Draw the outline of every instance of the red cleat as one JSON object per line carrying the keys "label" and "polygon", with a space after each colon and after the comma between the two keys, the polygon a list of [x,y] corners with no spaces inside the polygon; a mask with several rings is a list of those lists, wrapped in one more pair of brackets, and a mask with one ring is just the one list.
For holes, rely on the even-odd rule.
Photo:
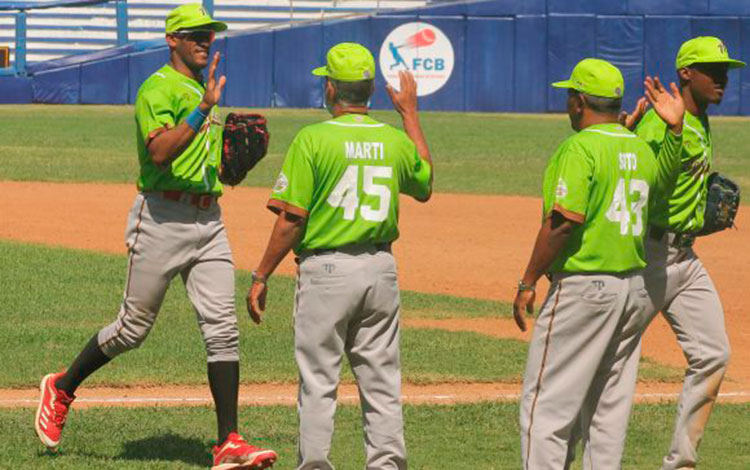
{"label": "red cleat", "polygon": [[42,379],[40,387],[41,393],[40,403],[36,414],[35,425],[36,432],[43,444],[52,450],[55,450],[59,444],[61,433],[65,423],[69,408],[76,396],[69,397],[66,392],[55,387],[55,382],[64,372],[54,374],[48,374]]}
{"label": "red cleat", "polygon": [[213,447],[213,465],[211,470],[262,470],[270,467],[275,463],[278,458],[277,453],[272,450],[259,448],[249,444],[238,433],[230,433],[222,445]]}

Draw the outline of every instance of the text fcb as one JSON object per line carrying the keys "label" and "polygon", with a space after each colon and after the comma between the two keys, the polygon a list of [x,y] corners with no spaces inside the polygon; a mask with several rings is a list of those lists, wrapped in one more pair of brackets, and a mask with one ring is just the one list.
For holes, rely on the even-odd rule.
{"label": "text fcb", "polygon": [[397,90],[399,86],[398,72],[402,70],[410,70],[416,78],[418,95],[423,96],[431,94],[437,91],[445,85],[451,76],[454,65],[454,53],[452,45],[447,36],[438,28],[427,23],[419,22],[412,22],[401,25],[389,33],[381,46],[379,58],[380,70],[387,82]]}

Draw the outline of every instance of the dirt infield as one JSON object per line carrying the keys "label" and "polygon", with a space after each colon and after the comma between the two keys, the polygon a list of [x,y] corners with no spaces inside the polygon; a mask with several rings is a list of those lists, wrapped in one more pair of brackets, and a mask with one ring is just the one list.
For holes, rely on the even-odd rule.
{"label": "dirt infield", "polygon": [[[81,387],[74,406],[78,409],[90,407],[111,406],[137,407],[150,406],[204,406],[212,404],[212,400],[208,386],[172,386],[168,387],[99,388]],[[447,384],[424,385],[404,384],[401,397],[406,404],[452,404],[496,400],[510,401],[519,399],[520,384],[506,383],[445,383]],[[258,384],[256,385],[241,385],[240,390],[240,405],[296,405],[297,391],[297,384]],[[637,388],[636,401],[640,403],[650,403],[676,400],[681,384],[639,383]],[[21,390],[0,390],[0,408],[37,407],[39,402],[39,389],[23,389]],[[351,384],[343,384],[339,387],[338,400],[342,403],[358,403],[358,394],[355,386]],[[740,403],[750,401],[750,394],[743,392],[722,392],[719,397],[720,403]]]}
{"label": "dirt infield", "polygon": [[[417,291],[510,301],[515,291],[515,283],[525,266],[539,222],[541,202],[537,198],[437,194],[429,204],[422,206],[409,199],[402,200],[401,237],[395,249],[399,264],[401,288]],[[135,193],[133,185],[71,184],[0,182],[0,212],[2,219],[0,238],[121,254],[125,253],[123,237],[127,213]],[[750,304],[745,294],[750,278],[750,230],[731,230],[700,240],[696,248],[711,273],[722,297],[733,354],[723,392],[738,393],[750,390],[750,322],[741,321]],[[269,192],[264,189],[239,188],[228,191],[221,203],[237,266],[242,269],[252,269],[261,256],[275,217],[263,207]],[[476,319],[472,320],[408,320],[406,327],[432,327],[527,339],[530,334],[520,335],[511,321]],[[657,361],[682,367],[685,363],[672,333],[662,319],[658,318],[648,331],[644,343],[644,354]],[[750,213],[742,209],[736,222],[739,227],[750,227]],[[495,386],[512,394],[517,392],[518,385],[484,384],[489,387]],[[288,258],[280,269],[280,273],[293,274],[294,267]],[[675,385],[663,384],[665,393],[674,393]],[[8,398],[10,391],[0,393],[0,402]],[[449,388],[454,395],[458,387],[452,384]],[[439,391],[420,394],[440,395]],[[470,388],[482,384],[467,384]]]}

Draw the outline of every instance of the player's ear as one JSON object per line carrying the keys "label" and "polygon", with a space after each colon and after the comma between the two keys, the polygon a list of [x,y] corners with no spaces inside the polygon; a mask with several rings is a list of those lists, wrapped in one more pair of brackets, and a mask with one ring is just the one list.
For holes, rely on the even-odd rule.
{"label": "player's ear", "polygon": [[677,72],[680,84],[682,86],[690,82],[692,77],[691,70],[687,67],[682,67],[684,68],[680,68]]}
{"label": "player's ear", "polygon": [[333,80],[327,79],[326,80],[326,84],[325,88],[326,98],[329,103],[335,103],[336,101],[336,90],[335,86],[332,81]]}
{"label": "player's ear", "polygon": [[582,113],[586,105],[584,95],[572,89],[569,89],[568,94],[568,103],[567,101],[568,112],[571,114],[578,115]]}
{"label": "player's ear", "polygon": [[177,47],[177,39],[174,35],[167,34],[166,37],[166,42],[171,51]]}

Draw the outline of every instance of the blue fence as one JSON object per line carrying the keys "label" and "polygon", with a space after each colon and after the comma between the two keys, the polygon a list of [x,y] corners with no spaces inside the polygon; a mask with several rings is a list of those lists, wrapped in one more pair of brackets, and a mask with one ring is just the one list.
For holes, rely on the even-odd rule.
{"label": "blue fence", "polygon": [[[371,49],[378,60],[384,40],[397,26],[422,21],[443,32],[452,45],[454,67],[449,79],[440,89],[420,100],[422,110],[445,110],[543,112],[564,110],[565,93],[549,87],[551,81],[567,78],[575,62],[587,56],[601,57],[615,63],[623,72],[626,82],[625,106],[629,108],[642,93],[642,83],[645,73],[675,79],[674,60],[680,44],[690,37],[709,34],[722,37],[732,56],[750,62],[750,0],[665,0],[632,0],[628,2],[569,0],[496,0],[472,3],[442,4],[419,10],[347,20],[317,23],[257,33],[231,34],[215,43],[214,49],[222,51],[227,82],[223,105],[246,107],[318,107],[322,105],[322,82],[309,71],[324,62],[325,50],[339,41],[358,41]],[[62,61],[30,68],[31,78],[0,77],[0,102],[21,102],[30,97],[35,102],[62,103],[133,103],[140,83],[168,59],[168,50],[162,46],[138,52],[129,46],[93,59]],[[731,70],[730,85],[723,103],[717,110],[720,114],[750,114],[750,70]],[[383,73],[377,73],[373,108],[389,107]]]}

